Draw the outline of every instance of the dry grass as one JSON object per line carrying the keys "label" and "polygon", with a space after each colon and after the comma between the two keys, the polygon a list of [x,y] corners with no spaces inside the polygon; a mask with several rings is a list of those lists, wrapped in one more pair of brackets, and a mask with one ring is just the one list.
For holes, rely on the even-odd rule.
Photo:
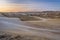
{"label": "dry grass", "polygon": [[30,35],[32,36],[26,35],[20,35],[11,33],[5,32],[1,32],[0,30],[0,40],[54,40],[56,39],[52,39],[43,37],[34,36]]}

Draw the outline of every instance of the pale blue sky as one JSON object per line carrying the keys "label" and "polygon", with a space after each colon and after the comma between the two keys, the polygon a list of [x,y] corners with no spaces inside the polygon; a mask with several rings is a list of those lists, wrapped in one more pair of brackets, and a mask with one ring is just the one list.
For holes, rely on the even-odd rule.
{"label": "pale blue sky", "polygon": [[44,11],[45,10],[46,11],[47,10],[60,11],[60,0],[0,0],[0,5],[3,4],[10,4],[11,7],[13,3],[14,6],[15,4],[19,5],[19,8],[22,4],[22,7],[27,8],[34,10],[36,10],[40,11],[40,10]]}

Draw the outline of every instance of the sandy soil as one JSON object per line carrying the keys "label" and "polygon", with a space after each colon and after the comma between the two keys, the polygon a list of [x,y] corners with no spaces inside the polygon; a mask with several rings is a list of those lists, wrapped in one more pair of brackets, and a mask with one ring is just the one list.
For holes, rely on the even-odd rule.
{"label": "sandy soil", "polygon": [[[0,18],[0,40],[60,40],[60,29],[58,30],[55,29],[55,27],[53,27],[54,29],[48,29],[48,28],[38,28],[38,27],[35,27],[27,24],[34,24],[34,25],[37,25],[38,24],[40,25],[41,24],[42,26],[46,26],[47,27],[51,25],[51,22],[54,26],[55,24],[58,25],[59,23],[58,22],[50,21],[49,19],[48,21],[44,21],[44,22],[42,22],[42,24],[39,22],[39,23],[38,22],[35,24],[35,22],[22,22],[22,21],[20,21],[20,19],[17,18],[5,18],[4,16],[3,18]],[[48,26],[46,26],[46,22]],[[48,25],[48,22],[50,25]],[[59,28],[57,27],[57,28]],[[43,24],[43,25],[42,25]]]}

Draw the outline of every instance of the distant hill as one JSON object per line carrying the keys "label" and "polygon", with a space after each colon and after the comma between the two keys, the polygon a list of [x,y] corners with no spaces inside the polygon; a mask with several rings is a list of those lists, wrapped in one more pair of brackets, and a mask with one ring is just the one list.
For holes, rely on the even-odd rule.
{"label": "distant hill", "polygon": [[40,12],[0,12],[0,17],[4,16],[7,17],[21,17],[22,15],[27,16],[37,16],[47,18],[60,18],[60,11],[44,11]]}

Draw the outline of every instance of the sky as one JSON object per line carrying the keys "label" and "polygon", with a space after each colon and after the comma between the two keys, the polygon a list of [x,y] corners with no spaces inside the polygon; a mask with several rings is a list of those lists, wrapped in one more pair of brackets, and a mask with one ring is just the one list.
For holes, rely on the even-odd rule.
{"label": "sky", "polygon": [[60,0],[0,0],[0,12],[23,12],[36,11],[60,11]]}

